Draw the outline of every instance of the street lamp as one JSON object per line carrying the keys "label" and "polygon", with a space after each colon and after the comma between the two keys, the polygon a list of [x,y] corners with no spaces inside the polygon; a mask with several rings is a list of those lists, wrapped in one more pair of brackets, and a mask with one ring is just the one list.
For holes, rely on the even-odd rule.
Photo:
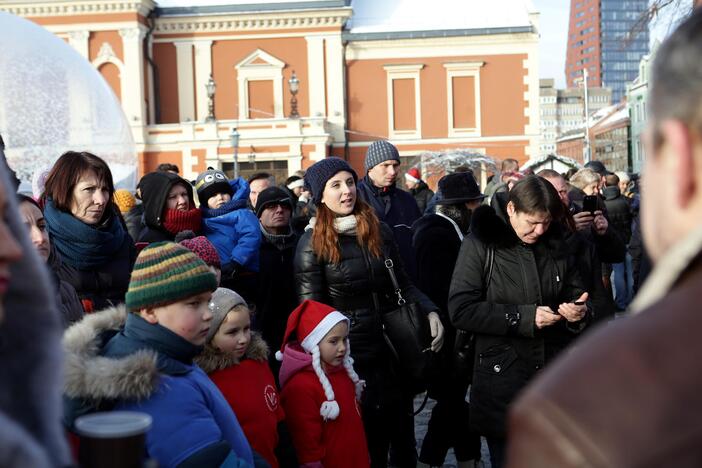
{"label": "street lamp", "polygon": [[240,135],[236,127],[233,127],[229,137],[231,138],[234,155],[234,160],[233,158],[234,166],[234,176],[235,180],[239,175],[238,158],[238,150]]}
{"label": "street lamp", "polygon": [[290,103],[291,105],[290,118],[299,118],[300,114],[299,116],[297,105],[297,100],[296,95],[299,90],[299,81],[296,75],[294,70],[291,77],[288,81],[291,95],[292,95]]}
{"label": "street lamp", "polygon": [[209,79],[205,86],[206,88],[208,99],[208,114],[205,120],[207,122],[211,122],[215,121],[214,110],[214,97],[216,89],[216,85],[211,73]]}
{"label": "street lamp", "polygon": [[588,72],[587,68],[583,68],[583,77],[575,80],[578,85],[582,82],[584,90],[584,102],[585,124],[584,147],[584,163],[587,164],[591,159],[591,153],[589,133],[589,109],[588,86]]}

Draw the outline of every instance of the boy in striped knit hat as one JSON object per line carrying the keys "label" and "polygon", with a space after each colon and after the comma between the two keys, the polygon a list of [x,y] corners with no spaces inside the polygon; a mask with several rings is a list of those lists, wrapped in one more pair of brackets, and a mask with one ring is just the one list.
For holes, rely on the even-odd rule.
{"label": "boy in striped knit hat", "polygon": [[162,467],[189,466],[221,466],[250,467],[255,465],[253,453],[232,409],[217,388],[193,360],[201,351],[209,332],[212,314],[208,306],[212,293],[217,286],[215,277],[204,262],[188,249],[172,242],[151,243],[138,256],[132,274],[124,305],[93,314],[67,330],[64,339],[67,357],[65,392],[69,402],[65,420],[71,430],[75,416],[91,411],[120,410],[140,411],[149,414],[153,421],[146,438],[147,455]]}

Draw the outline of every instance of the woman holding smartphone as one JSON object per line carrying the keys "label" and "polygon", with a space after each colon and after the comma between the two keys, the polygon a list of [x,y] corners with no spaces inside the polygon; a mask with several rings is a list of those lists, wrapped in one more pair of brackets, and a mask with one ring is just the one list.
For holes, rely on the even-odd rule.
{"label": "woman holding smartphone", "polygon": [[502,467],[505,444],[505,420],[508,407],[518,393],[540,369],[546,365],[584,329],[590,316],[587,303],[588,298],[570,250],[564,241],[560,220],[564,213],[564,207],[552,185],[541,177],[529,176],[516,183],[511,191],[497,196],[492,207],[483,206],[474,211],[471,232],[462,244],[452,279],[448,306],[451,319],[456,328],[472,332],[475,337],[475,359],[470,397],[471,407],[470,423],[472,428],[487,438],[493,468]]}

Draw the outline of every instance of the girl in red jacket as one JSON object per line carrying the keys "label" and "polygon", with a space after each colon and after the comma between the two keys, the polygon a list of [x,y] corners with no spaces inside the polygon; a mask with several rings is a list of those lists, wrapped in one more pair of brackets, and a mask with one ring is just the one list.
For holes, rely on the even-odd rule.
{"label": "girl in red jacket", "polygon": [[[370,466],[369,455],[360,411],[359,402],[364,384],[353,369],[348,339],[349,321],[343,314],[326,305],[306,299],[289,317],[281,351],[275,354],[282,363],[280,374],[282,404],[286,414],[286,421],[292,435],[300,466],[307,468],[361,468]],[[290,341],[293,333],[297,341]]]}
{"label": "girl in red jacket", "polygon": [[212,295],[210,306],[213,316],[204,351],[196,361],[220,390],[234,411],[253,450],[262,457],[274,468],[279,466],[274,452],[278,443],[278,423],[284,419],[284,414],[280,405],[274,377],[268,365],[268,347],[262,338],[250,330],[250,313],[246,303],[240,295],[233,291],[225,288],[218,288]]}

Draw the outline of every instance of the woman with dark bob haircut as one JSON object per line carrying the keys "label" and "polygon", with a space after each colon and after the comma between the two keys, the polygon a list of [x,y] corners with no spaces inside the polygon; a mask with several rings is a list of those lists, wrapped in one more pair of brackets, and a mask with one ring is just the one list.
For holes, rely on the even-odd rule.
{"label": "woman with dark bob haircut", "polygon": [[524,387],[532,377],[583,331],[590,318],[588,299],[580,275],[560,227],[564,207],[551,183],[537,176],[528,176],[515,184],[509,192],[496,194],[490,206],[481,206],[473,214],[471,232],[462,243],[452,278],[448,302],[449,315],[455,327],[472,333],[475,338],[475,354],[470,397],[470,423],[473,430],[487,437],[493,468],[502,467],[505,444],[505,419],[508,408],[518,391]]}
{"label": "woman with dark bob haircut", "polygon": [[52,243],[61,260],[61,267],[58,272],[60,278],[74,287],[87,312],[122,303],[128,286],[131,271],[136,255],[133,242],[113,201],[114,187],[111,171],[104,161],[91,153],[70,151],[63,154],[57,161],[47,177],[43,196],[45,220]]}

